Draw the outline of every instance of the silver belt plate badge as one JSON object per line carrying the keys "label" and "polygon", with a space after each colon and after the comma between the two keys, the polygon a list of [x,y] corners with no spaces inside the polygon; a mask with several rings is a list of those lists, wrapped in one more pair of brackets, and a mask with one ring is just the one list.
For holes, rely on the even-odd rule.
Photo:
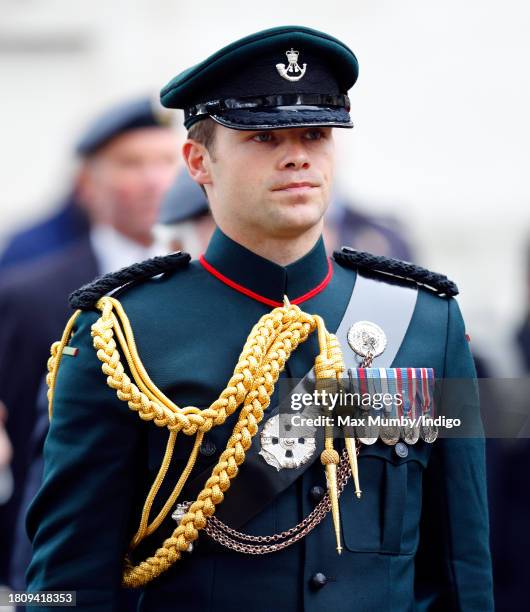
{"label": "silver belt plate badge", "polygon": [[279,415],[277,414],[269,419],[266,423],[261,433],[261,449],[259,453],[269,465],[275,467],[278,471],[284,468],[295,469],[308,462],[316,450],[316,442],[314,438],[292,438],[279,436]]}

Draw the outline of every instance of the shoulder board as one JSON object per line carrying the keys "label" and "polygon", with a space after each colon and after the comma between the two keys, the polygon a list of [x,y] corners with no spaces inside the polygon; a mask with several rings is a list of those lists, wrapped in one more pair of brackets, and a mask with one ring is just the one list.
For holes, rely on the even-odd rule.
{"label": "shoulder board", "polygon": [[160,274],[174,271],[186,267],[189,263],[191,258],[189,254],[178,251],[165,256],[158,256],[102,276],[74,291],[69,297],[69,305],[75,309],[88,310],[93,309],[99,299],[110,292],[137,282],[143,281]]}
{"label": "shoulder board", "polygon": [[342,247],[341,251],[334,251],[333,256],[336,262],[345,267],[357,269],[413,282],[419,285],[424,286],[440,295],[451,297],[458,295],[459,291],[456,284],[450,280],[444,275],[432,272],[426,269],[408,262],[382,256],[378,256],[365,252],[358,251],[349,247]]}

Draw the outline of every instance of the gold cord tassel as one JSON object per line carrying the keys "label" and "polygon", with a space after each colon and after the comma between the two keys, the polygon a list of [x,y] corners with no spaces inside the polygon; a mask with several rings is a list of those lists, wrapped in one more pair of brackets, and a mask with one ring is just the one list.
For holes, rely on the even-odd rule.
{"label": "gold cord tassel", "polygon": [[337,466],[339,462],[339,454],[333,447],[333,442],[332,438],[326,438],[326,447],[321,454],[321,461],[325,468],[328,493],[330,498],[333,521],[337,545],[337,552],[340,556],[342,552],[340,533],[340,516],[338,499],[337,478]]}
{"label": "gold cord tassel", "polygon": [[[359,478],[356,447],[355,442],[355,438],[347,436],[347,428],[344,428],[345,445],[347,450],[350,465],[355,487],[355,494],[357,498],[361,498],[361,492],[359,482]],[[338,381],[345,368],[342,359],[342,354],[338,340],[336,336],[332,334],[328,334],[328,355],[333,361],[333,365]]]}
{"label": "gold cord tassel", "polygon": [[357,460],[357,452],[355,443],[355,439],[350,437],[345,436],[345,444],[347,451],[355,488],[355,494],[357,498],[360,498],[362,492],[360,488],[359,479],[358,467]]}
{"label": "gold cord tassel", "polygon": [[[338,392],[339,378],[344,369],[341,350],[337,338],[326,330],[323,320],[316,314],[314,318],[316,322],[320,349],[320,354],[316,357],[315,362],[316,388],[321,390],[324,395]],[[326,424],[325,439],[325,448],[321,455],[321,461],[325,468],[328,493],[330,501],[338,554],[342,553],[340,530],[340,514],[338,498],[337,467],[339,460],[339,455],[333,446],[333,427]],[[327,402],[322,402],[326,406]]]}

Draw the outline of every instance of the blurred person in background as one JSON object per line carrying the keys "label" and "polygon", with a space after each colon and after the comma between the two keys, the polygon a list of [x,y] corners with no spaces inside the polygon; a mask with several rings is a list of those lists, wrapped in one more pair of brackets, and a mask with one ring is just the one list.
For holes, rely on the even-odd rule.
{"label": "blurred person in background", "polygon": [[49,217],[11,236],[0,255],[0,273],[16,265],[32,261],[36,259],[58,251],[87,235],[89,228],[88,218],[79,200],[75,186],[63,199],[60,203],[57,210]]}
{"label": "blurred person in background", "polygon": [[329,252],[339,249],[344,245],[349,245],[360,251],[366,251],[376,255],[390,257],[407,261],[413,261],[413,251],[410,245],[405,229],[395,217],[387,218],[381,215],[373,215],[360,210],[355,201],[339,191],[332,199],[324,227],[324,239]]}
{"label": "blurred person in background", "polygon": [[[11,469],[12,449],[11,443],[6,431],[5,425],[7,417],[7,411],[3,403],[0,401],[0,508],[8,501],[12,494],[13,482]],[[4,542],[7,534],[5,525],[0,524],[0,541]],[[0,580],[0,587],[2,583]]]}
{"label": "blurred person in background", "polygon": [[[528,560],[527,555],[530,548],[530,530],[527,525],[530,514],[530,478],[527,471],[530,466],[530,441],[528,437],[529,425],[528,418],[522,417],[520,437],[502,437],[487,440],[488,482],[491,532],[491,545],[495,591],[495,602],[497,611],[527,609],[528,589]],[[524,265],[525,300],[523,320],[514,335],[514,342],[517,355],[514,363],[520,376],[527,378],[530,372],[530,243],[527,244]],[[518,386],[515,373],[511,382]],[[528,408],[528,397],[525,402]]]}
{"label": "blurred person in background", "polygon": [[[213,230],[214,223],[210,213],[207,201],[200,187],[192,179],[184,169],[163,198],[158,219],[153,229],[155,235],[156,251],[162,253],[177,250],[193,250],[198,256],[205,248]],[[36,414],[32,430],[27,442],[27,472],[17,522],[12,551],[9,583],[14,589],[22,590],[26,588],[25,573],[31,557],[31,545],[25,530],[25,514],[30,502],[36,494],[42,482],[43,462],[43,447],[49,424],[48,407],[45,380],[42,381],[36,402]],[[122,604],[131,602],[128,598]]]}
{"label": "blurred person in background", "polygon": [[[12,447],[5,428],[5,423],[7,416],[7,411],[3,403],[0,401],[0,509],[9,500],[12,494],[13,482],[11,467],[12,451]],[[0,541],[4,542],[8,536],[8,530],[7,525],[0,523]],[[4,581],[0,578],[0,589]]]}
{"label": "blurred person in background", "polygon": [[0,281],[0,316],[2,320],[0,331],[0,396],[7,409],[7,430],[13,446],[12,468],[14,480],[14,492],[9,502],[0,508],[0,521],[7,534],[0,553],[0,582],[7,576],[12,538],[27,468],[27,440],[34,420],[36,395],[46,366],[50,344],[59,337],[67,315],[66,298],[72,290],[98,276],[156,255],[152,231],[164,195],[174,180],[178,165],[178,137],[175,129],[170,125],[167,113],[159,112],[148,97],[136,100],[127,100],[99,115],[80,139],[77,148],[80,164],[76,182],[76,195],[89,219],[89,232],[77,241],[43,258],[14,266],[4,272]]}
{"label": "blurred person in background", "polygon": [[525,275],[526,301],[523,320],[516,332],[515,336],[515,340],[522,366],[522,370],[528,374],[530,371],[530,241],[529,241],[526,248]]}
{"label": "blurred person in background", "polygon": [[210,212],[206,195],[196,182],[192,180],[187,171],[183,169],[179,173],[175,182],[168,192],[163,200],[158,220],[153,229],[153,233],[160,252],[172,252],[182,250],[197,258],[205,249],[215,228],[213,218]]}
{"label": "blurred person in background", "polygon": [[159,126],[167,123],[170,119],[160,104],[145,97],[119,104],[107,110],[96,118],[88,128],[76,147],[76,152],[81,161],[79,170],[74,178],[72,187],[63,199],[58,208],[51,216],[11,236],[0,255],[0,272],[13,266],[56,252],[86,236],[90,228],[90,220],[79,192],[79,183],[82,177],[86,158],[95,152],[101,135],[143,127]]}

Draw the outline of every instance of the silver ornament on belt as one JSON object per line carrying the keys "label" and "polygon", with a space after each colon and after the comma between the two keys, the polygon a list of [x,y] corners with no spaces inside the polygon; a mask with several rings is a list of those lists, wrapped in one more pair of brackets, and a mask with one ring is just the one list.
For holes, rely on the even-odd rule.
{"label": "silver ornament on belt", "polygon": [[[191,506],[191,502],[183,502],[177,504],[175,509],[170,517],[173,519],[179,524],[184,516],[188,511],[190,506]],[[190,543],[186,551],[190,553],[193,551],[193,543]]]}
{"label": "silver ornament on belt", "polygon": [[316,443],[315,438],[305,437],[280,437],[279,432],[279,415],[277,414],[269,419],[265,424],[260,436],[261,446],[259,453],[269,465],[275,467],[278,471],[285,468],[292,469],[296,469],[308,462],[316,450]]}

